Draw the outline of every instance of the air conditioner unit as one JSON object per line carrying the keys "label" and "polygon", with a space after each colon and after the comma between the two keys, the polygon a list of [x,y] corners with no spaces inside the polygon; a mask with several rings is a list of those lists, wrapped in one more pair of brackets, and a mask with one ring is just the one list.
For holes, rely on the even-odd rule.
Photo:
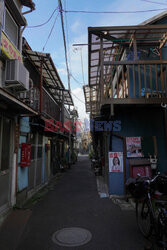
{"label": "air conditioner unit", "polygon": [[18,60],[8,60],[6,64],[6,70],[5,83],[5,87],[11,88],[15,88],[21,90],[29,90],[29,73],[22,63]]}

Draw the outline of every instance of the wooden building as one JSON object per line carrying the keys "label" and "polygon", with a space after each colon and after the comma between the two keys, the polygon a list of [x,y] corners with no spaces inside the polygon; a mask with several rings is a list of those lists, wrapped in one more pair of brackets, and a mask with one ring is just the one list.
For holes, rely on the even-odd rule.
{"label": "wooden building", "polygon": [[[163,172],[167,170],[167,159],[166,155],[167,143],[167,119],[166,115],[167,93],[167,50],[166,46],[167,38],[167,14],[165,12],[139,25],[135,26],[92,27],[88,28],[89,85],[84,86],[84,90],[86,103],[86,109],[90,114],[90,118],[94,120],[94,128],[92,125],[92,135],[94,148],[100,159],[105,159],[105,163],[102,171],[105,181],[108,185],[109,193],[123,195],[125,192],[125,182],[130,175],[136,175],[138,171],[149,169],[147,175],[151,174],[151,166],[149,157],[158,159],[158,169]],[[114,162],[114,154],[116,159],[119,154],[120,156],[119,162],[122,164],[122,169],[118,171],[112,171],[111,166]],[[134,147],[138,147],[138,153],[130,155],[128,147]],[[128,141],[139,140],[133,145],[128,144]]]}

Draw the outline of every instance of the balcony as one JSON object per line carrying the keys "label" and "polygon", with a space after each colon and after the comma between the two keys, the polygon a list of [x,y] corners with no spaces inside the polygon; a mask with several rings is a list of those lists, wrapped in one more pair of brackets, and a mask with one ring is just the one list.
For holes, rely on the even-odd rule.
{"label": "balcony", "polygon": [[119,61],[104,63],[110,73],[105,78],[104,92],[104,96],[103,103],[124,104],[156,104],[164,102],[167,102],[167,60],[155,60],[153,61]]}
{"label": "balcony", "polygon": [[59,120],[60,118],[60,108],[51,95],[43,88],[41,96],[39,88],[32,88],[28,91],[19,93],[19,99],[20,99],[26,104],[39,113],[40,113],[40,106],[41,108],[41,115],[42,115],[47,118],[53,118],[51,119]]}
{"label": "balcony", "polygon": [[167,41],[167,25],[141,25],[139,26],[124,26],[102,27],[88,27],[88,43],[89,80],[89,84],[84,87],[86,106],[86,110],[93,115],[98,115],[100,112],[101,106],[105,104],[146,104],[158,105],[163,102],[167,104],[167,49],[166,45]]}

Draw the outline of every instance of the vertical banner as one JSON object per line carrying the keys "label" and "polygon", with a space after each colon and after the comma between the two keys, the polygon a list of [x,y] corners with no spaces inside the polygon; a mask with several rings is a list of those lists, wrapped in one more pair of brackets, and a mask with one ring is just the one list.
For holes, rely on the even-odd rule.
{"label": "vertical banner", "polygon": [[122,173],[123,171],[123,152],[109,152],[109,172],[118,172]]}
{"label": "vertical banner", "polygon": [[25,167],[30,166],[31,162],[31,144],[23,143],[21,145],[21,160],[20,165],[21,167]]}

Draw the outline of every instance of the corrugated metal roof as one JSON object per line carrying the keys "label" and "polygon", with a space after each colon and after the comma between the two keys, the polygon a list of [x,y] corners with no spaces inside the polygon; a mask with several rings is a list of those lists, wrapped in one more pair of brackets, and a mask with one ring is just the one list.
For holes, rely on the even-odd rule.
{"label": "corrugated metal roof", "polygon": [[40,52],[29,50],[24,50],[24,52],[27,57],[32,63],[36,68],[40,75],[41,63],[41,59],[43,62],[43,67],[42,72],[43,78],[50,93],[57,102],[57,103],[61,103],[62,101],[62,91],[64,94],[64,104],[67,105],[74,105],[72,97],[69,91],[70,90],[65,89],[65,88],[61,80],[57,71],[50,55],[50,54]]}

